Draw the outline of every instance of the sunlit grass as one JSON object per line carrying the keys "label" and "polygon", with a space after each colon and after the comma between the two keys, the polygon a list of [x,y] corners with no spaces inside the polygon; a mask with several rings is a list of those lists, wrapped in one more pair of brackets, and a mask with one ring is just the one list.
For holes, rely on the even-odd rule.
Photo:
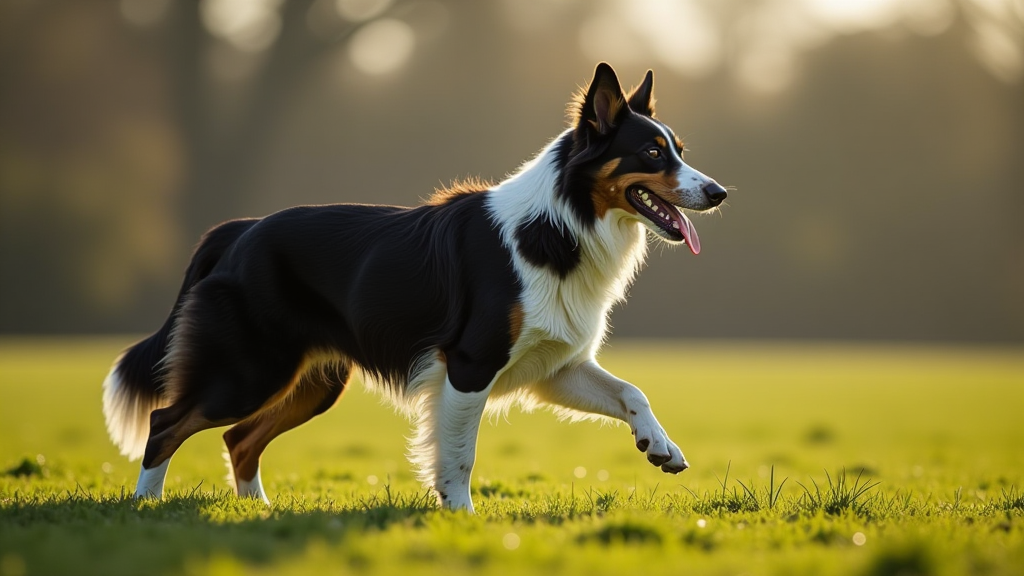
{"label": "sunlit grass", "polygon": [[483,427],[473,489],[478,516],[437,511],[432,497],[415,482],[403,457],[408,425],[375,396],[360,389],[349,391],[333,411],[276,441],[265,455],[263,475],[273,506],[236,498],[225,488],[219,431],[206,432],[187,442],[171,464],[166,500],[137,502],[130,498],[138,468],[118,455],[103,431],[99,386],[111,360],[128,339],[51,341],[0,340],[0,574],[304,574],[313,573],[588,574],[679,573],[712,574],[1016,574],[1024,563],[1024,425],[1018,414],[1024,403],[1024,354],[1019,350],[950,348],[615,342],[601,359],[606,368],[644,388],[667,430],[694,466],[679,476],[661,474],[637,452],[625,427],[561,423],[547,413],[520,414]]}

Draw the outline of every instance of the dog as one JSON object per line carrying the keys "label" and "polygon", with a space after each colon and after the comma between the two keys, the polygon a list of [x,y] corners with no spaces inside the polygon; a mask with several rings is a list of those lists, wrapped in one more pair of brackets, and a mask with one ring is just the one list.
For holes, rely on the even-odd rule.
{"label": "dog", "polygon": [[495,185],[468,182],[438,191],[431,200],[415,208],[347,204],[293,207],[262,218],[229,221],[210,230],[197,246],[169,318],[157,332],[121,353],[103,384],[103,406],[109,435],[125,456],[142,459],[135,497],[161,497],[170,457],[188,437],[206,428],[233,426],[223,434],[238,495],[268,501],[260,476],[260,456],[272,439],[333,407],[356,370],[392,399],[415,424],[409,457],[421,481],[435,491],[441,508],[474,511],[470,488],[479,424],[486,409],[548,405],[569,418],[605,417],[625,422],[648,461],[669,474],[683,471],[690,465],[656,419],[643,392],[600,367],[595,358],[608,330],[608,312],[625,294],[647,253],[646,231],[670,244],[686,244],[694,255],[701,251],[697,231],[681,209],[705,211],[717,208],[728,194],[720,184],[684,163],[682,142],[654,115],[653,72],[626,95],[610,65],[600,63],[589,85],[570,103],[571,125],[511,177]]}

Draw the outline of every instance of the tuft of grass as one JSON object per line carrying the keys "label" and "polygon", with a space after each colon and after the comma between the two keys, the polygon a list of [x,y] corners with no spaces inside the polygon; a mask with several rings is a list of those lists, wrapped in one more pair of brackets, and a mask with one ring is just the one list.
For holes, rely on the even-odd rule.
{"label": "tuft of grass", "polygon": [[930,576],[939,573],[939,564],[931,547],[921,542],[913,542],[895,546],[887,546],[872,558],[863,572],[863,576]]}
{"label": "tuft of grass", "polygon": [[756,494],[741,483],[737,481],[742,490],[733,485],[731,491],[728,486],[729,475],[731,471],[731,460],[728,464],[722,479],[718,479],[716,473],[715,478],[719,481],[720,490],[712,493],[707,493],[702,497],[697,497],[697,504],[694,509],[699,512],[705,513],[740,512],[756,512],[762,509],[762,505]]}
{"label": "tuft of grass", "polygon": [[789,477],[776,484],[775,465],[771,465],[767,485],[759,487],[753,479],[745,483],[739,480],[734,480],[735,484],[729,488],[729,476],[732,468],[730,461],[722,479],[715,477],[719,484],[719,490],[712,492],[706,492],[699,494],[683,486],[692,498],[691,509],[695,512],[703,514],[773,511],[777,508],[782,500],[782,491]]}
{"label": "tuft of grass", "polygon": [[818,424],[809,428],[804,434],[804,439],[805,443],[813,445],[817,444],[821,445],[833,443],[836,439],[837,433],[830,427],[823,424]]}
{"label": "tuft of grass", "polygon": [[745,492],[749,499],[757,504],[757,510],[765,509],[774,510],[779,502],[784,485],[788,481],[788,477],[782,480],[777,487],[775,484],[775,468],[774,463],[770,468],[769,484],[759,493],[752,480],[749,487],[740,481],[737,481]]}
{"label": "tuft of grass", "polygon": [[8,476],[20,478],[31,477],[40,477],[44,476],[44,471],[43,466],[36,460],[25,457],[21,462],[3,472],[3,476]]}
{"label": "tuft of grass", "polygon": [[878,486],[880,482],[861,482],[863,472],[859,472],[857,476],[851,484],[848,480],[845,467],[836,474],[835,479],[825,470],[827,485],[824,489],[811,477],[813,491],[797,481],[804,491],[800,498],[799,505],[806,511],[812,513],[820,511],[832,515],[840,515],[849,511],[859,516],[869,516],[872,511],[867,493]]}
{"label": "tuft of grass", "polygon": [[1012,485],[1008,488],[1001,489],[1001,494],[1000,498],[995,504],[996,507],[1004,511],[1024,511],[1024,493],[1020,492],[1015,486]]}
{"label": "tuft of grass", "polygon": [[617,544],[644,544],[661,545],[666,538],[663,528],[650,521],[640,521],[636,519],[611,520],[599,528],[579,535],[576,539],[579,543],[596,542],[606,546]]}

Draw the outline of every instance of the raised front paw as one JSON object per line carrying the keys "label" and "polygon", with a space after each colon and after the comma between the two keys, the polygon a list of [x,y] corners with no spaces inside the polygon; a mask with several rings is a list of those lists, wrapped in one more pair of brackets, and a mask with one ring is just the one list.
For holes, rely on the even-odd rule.
{"label": "raised front paw", "polygon": [[676,474],[688,468],[688,464],[680,449],[670,440],[660,426],[650,426],[646,427],[638,426],[633,430],[636,441],[636,446],[642,452],[646,452],[648,461],[652,464],[660,467],[664,472]]}

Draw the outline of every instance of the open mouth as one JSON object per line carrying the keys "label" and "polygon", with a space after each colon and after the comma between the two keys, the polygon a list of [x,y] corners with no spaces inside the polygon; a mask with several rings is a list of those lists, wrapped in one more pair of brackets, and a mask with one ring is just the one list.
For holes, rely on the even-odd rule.
{"label": "open mouth", "polygon": [[643,216],[659,229],[667,240],[675,242],[685,242],[695,256],[700,252],[700,243],[696,230],[688,218],[676,207],[645,188],[639,187],[632,187],[626,192],[626,197],[630,204]]}

